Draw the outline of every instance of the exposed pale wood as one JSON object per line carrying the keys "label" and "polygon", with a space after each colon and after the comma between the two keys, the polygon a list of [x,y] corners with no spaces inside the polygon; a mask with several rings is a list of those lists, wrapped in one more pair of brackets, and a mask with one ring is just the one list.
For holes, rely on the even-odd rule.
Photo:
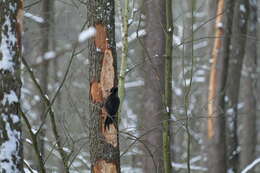
{"label": "exposed pale wood", "polygon": [[100,85],[102,92],[103,99],[104,98],[108,98],[106,97],[110,94],[110,90],[114,85],[115,72],[113,64],[114,62],[112,52],[110,49],[106,49],[104,53],[104,57],[103,57],[101,73],[100,80]]}
{"label": "exposed pale wood", "polygon": [[98,160],[96,165],[93,170],[95,170],[92,172],[97,173],[117,173],[116,170],[115,164],[107,162],[104,160]]}
{"label": "exposed pale wood", "polygon": [[107,34],[105,26],[101,24],[96,24],[95,27],[96,28],[95,43],[96,48],[100,50],[102,52],[104,52],[107,47]]}
{"label": "exposed pale wood", "polygon": [[100,84],[96,81],[92,81],[90,85],[91,85],[90,89],[90,93],[91,99],[94,103],[101,102],[102,102],[103,98],[102,100],[102,91],[100,87]]}
{"label": "exposed pale wood", "polygon": [[219,27],[221,22],[222,22],[223,15],[219,15],[217,14],[222,14],[224,7],[224,0],[221,0],[218,2],[217,13],[215,28],[216,30],[215,35],[215,39],[213,48],[212,52],[211,61],[211,66],[210,77],[209,86],[208,105],[208,138],[212,138],[214,134],[214,130],[213,123],[215,114],[214,105],[214,100],[216,96],[216,85],[217,71],[216,67],[218,55],[219,54],[222,43],[221,38],[223,35],[224,34],[223,29],[222,27]]}

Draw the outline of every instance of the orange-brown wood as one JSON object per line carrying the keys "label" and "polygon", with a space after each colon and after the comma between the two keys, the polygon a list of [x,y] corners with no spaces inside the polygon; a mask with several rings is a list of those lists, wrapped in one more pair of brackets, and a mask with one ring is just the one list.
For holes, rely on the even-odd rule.
{"label": "orange-brown wood", "polygon": [[114,147],[117,147],[117,130],[114,124],[111,124],[109,127],[109,129],[105,129],[104,122],[107,116],[107,113],[103,107],[102,112],[102,134],[104,135],[105,139],[106,142],[110,144]]}
{"label": "orange-brown wood", "polygon": [[[114,86],[115,72],[114,65],[113,67],[114,62],[113,55],[112,57],[112,52],[110,49],[106,49],[104,53],[104,57],[102,62],[102,66],[101,73],[100,82],[102,93],[103,98],[107,98],[110,93],[110,89]],[[115,147],[117,146],[117,130],[114,125],[115,124],[110,125],[110,128],[105,130],[104,127],[104,122],[107,116],[107,113],[104,109],[102,112],[103,121],[102,126],[102,131],[107,143],[109,143]]]}
{"label": "orange-brown wood", "polygon": [[107,162],[104,160],[98,160],[95,165],[93,169],[94,173],[117,173],[117,169],[114,163]]}
{"label": "orange-brown wood", "polygon": [[217,10],[217,14],[215,28],[216,29],[215,36],[214,44],[212,52],[211,63],[211,67],[209,85],[208,105],[208,138],[212,138],[214,135],[214,117],[216,116],[215,112],[216,112],[215,108],[216,108],[214,101],[216,96],[217,74],[216,63],[217,65],[217,60],[222,44],[221,38],[223,35],[224,34],[222,26],[219,24],[222,22],[224,6],[224,0],[219,0]]}
{"label": "orange-brown wood", "polygon": [[114,61],[113,57],[112,52],[110,49],[106,49],[104,53],[104,57],[102,63],[102,67],[101,72],[100,81],[103,97],[103,98],[107,98],[107,97],[110,93],[110,89],[114,86],[115,72],[114,66],[113,65]]}
{"label": "orange-brown wood", "polygon": [[[95,102],[103,102],[103,104],[108,96],[109,96],[111,88],[115,86],[114,82],[116,77],[115,75],[114,58],[112,52],[108,47],[107,34],[106,28],[101,24],[96,24],[98,25],[95,25],[96,30],[95,43],[96,49],[97,49],[104,54],[101,62],[101,71],[99,81],[100,82],[94,81],[91,84],[91,88],[90,92],[92,101]],[[108,114],[107,113],[104,107],[103,107],[100,112],[99,116],[101,116],[101,133],[103,134],[105,142],[112,145],[114,147],[118,147],[117,135],[118,133],[116,128],[114,124],[110,125],[109,129],[105,129],[104,125],[105,119],[106,119]],[[115,162],[107,162],[104,160],[97,160],[94,165],[92,169],[94,173],[116,173],[119,171]]]}
{"label": "orange-brown wood", "polygon": [[105,26],[101,24],[96,24],[95,27],[96,28],[95,43],[96,48],[100,50],[101,52],[105,52],[108,43],[107,42],[107,34]]}
{"label": "orange-brown wood", "polygon": [[102,102],[103,98],[102,97],[102,91],[100,87],[100,84],[96,81],[92,81],[90,85],[91,86],[90,89],[90,93],[91,99],[94,103],[101,102]]}
{"label": "orange-brown wood", "polygon": [[19,48],[20,50],[21,48],[21,37],[23,30],[23,24],[24,8],[24,0],[19,0],[18,3],[18,12],[16,18],[17,19],[16,26],[16,32],[17,40]]}

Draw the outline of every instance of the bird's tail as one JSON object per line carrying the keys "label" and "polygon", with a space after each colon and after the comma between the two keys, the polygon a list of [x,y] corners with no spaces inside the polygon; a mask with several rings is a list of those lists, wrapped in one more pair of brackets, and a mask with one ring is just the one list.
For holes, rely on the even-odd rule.
{"label": "bird's tail", "polygon": [[114,122],[114,116],[107,115],[107,117],[104,124],[105,124],[105,131],[107,127],[109,131],[109,127],[111,123],[112,125]]}

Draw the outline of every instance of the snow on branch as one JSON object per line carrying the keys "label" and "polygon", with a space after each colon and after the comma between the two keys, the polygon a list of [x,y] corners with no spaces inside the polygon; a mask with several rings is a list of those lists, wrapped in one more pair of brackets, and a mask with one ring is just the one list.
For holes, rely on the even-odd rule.
{"label": "snow on branch", "polygon": [[257,159],[252,162],[252,163],[247,166],[246,165],[246,169],[245,167],[241,172],[242,173],[246,173],[252,169],[253,169],[253,167],[260,163],[260,158],[257,158]]}
{"label": "snow on branch", "polygon": [[56,51],[49,51],[44,53],[44,55],[37,57],[36,64],[31,65],[31,67],[34,67],[39,65],[45,61],[49,61],[54,59],[60,57],[66,53],[70,51],[76,47],[81,45],[87,40],[96,35],[96,29],[93,27],[91,27],[83,31],[79,34],[78,38],[75,42],[71,44],[67,44],[64,48]]}
{"label": "snow on branch", "polygon": [[96,29],[93,27],[92,27],[88,28],[88,29],[81,32],[78,37],[78,40],[80,43],[83,42],[92,37],[96,34]]}
{"label": "snow on branch", "polygon": [[[136,37],[142,37],[146,35],[146,31],[143,29],[144,30],[139,30],[137,34],[137,32],[132,33],[128,38],[128,41],[129,43],[132,42],[138,38]],[[117,49],[118,48],[122,48],[123,46],[122,42],[121,41],[117,43],[116,44]]]}
{"label": "snow on branch", "polygon": [[28,12],[25,12],[24,16],[28,18],[29,18],[37,23],[44,23],[44,19],[43,18],[32,14]]}
{"label": "snow on branch", "polygon": [[[187,169],[187,164],[185,163],[176,163],[172,162],[172,167],[179,169]],[[191,170],[203,171],[207,171],[207,168],[206,168],[199,166],[192,165],[190,166]]]}

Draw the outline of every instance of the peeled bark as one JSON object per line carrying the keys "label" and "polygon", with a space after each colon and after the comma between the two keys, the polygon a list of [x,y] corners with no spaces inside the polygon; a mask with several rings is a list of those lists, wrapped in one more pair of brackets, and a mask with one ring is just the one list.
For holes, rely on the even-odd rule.
{"label": "peeled bark", "polygon": [[[232,32],[233,9],[234,1],[232,0],[220,0],[218,3],[215,28],[216,30],[215,36],[215,40],[212,52],[212,62],[210,74],[209,94],[208,99],[208,144],[207,148],[208,156],[208,166],[209,172],[214,173],[225,173],[227,168],[226,163],[226,156],[225,133],[225,105],[224,101],[227,78],[228,65],[229,57],[229,48],[231,39],[230,36]],[[225,14],[225,21],[223,19],[223,12],[225,6],[227,10]],[[223,26],[222,22],[225,22]]]}
{"label": "peeled bark", "polygon": [[117,86],[117,79],[115,35],[114,30],[115,30],[114,21],[114,0],[88,0],[88,17],[90,21],[90,25],[96,27],[96,34],[93,40],[89,42],[90,74],[89,78],[90,82],[90,105],[89,138],[90,155],[91,165],[91,171],[95,173],[107,172],[116,173],[120,172],[119,144],[118,137],[118,131],[117,122],[111,125],[109,129],[105,129],[104,122],[108,114],[102,106],[109,94],[111,88]]}
{"label": "peeled bark", "polygon": [[21,41],[22,24],[23,8],[23,0],[7,0],[0,2],[0,71],[0,140],[0,172],[7,173],[23,173],[23,152],[21,124],[21,120],[19,112],[20,92],[21,87],[20,72]]}

